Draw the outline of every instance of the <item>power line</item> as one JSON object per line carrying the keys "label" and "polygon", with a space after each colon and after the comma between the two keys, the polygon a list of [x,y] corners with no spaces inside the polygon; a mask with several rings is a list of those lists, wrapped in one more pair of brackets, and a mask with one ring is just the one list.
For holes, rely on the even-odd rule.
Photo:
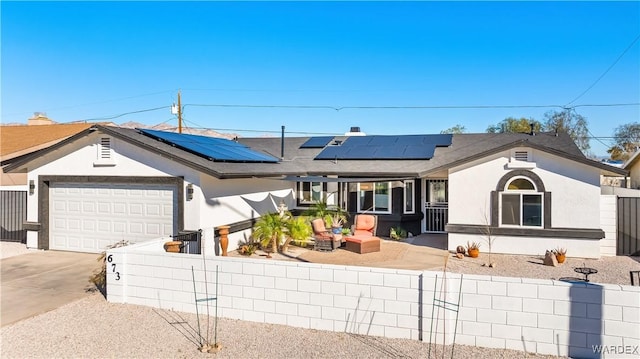
{"label": "power line", "polygon": [[170,108],[172,106],[163,106],[159,107],[133,111],[107,117],[95,118],[86,119],[86,121],[97,121],[108,120],[117,118],[132,114],[148,112],[164,109]]}
{"label": "power line", "polygon": [[[492,109],[529,108],[557,108],[565,110],[569,110],[581,107],[611,107],[634,106],[640,106],[640,102],[636,103],[595,104],[584,104],[571,106],[549,105],[471,105],[449,106],[344,106],[340,107],[328,106],[304,105],[258,105],[236,104],[185,104],[180,107],[184,108],[188,106],[209,107],[242,108],[276,108],[299,109],[332,109],[338,111],[345,109],[439,109]],[[131,111],[116,115],[94,118],[85,119],[85,121],[99,121],[119,118],[127,115],[154,111],[172,108],[168,105],[153,108]]]}
{"label": "power line", "polygon": [[441,105],[427,106],[343,106],[339,107],[324,105],[261,105],[239,104],[196,104],[190,103],[182,106],[185,107],[189,106],[200,107],[240,108],[273,108],[296,109],[331,109],[338,111],[348,109],[501,109],[524,108],[557,108],[565,110],[580,107],[606,107],[629,106],[638,106],[640,103],[599,104],[586,104],[571,106],[565,106],[552,104],[550,105],[457,105],[445,106]]}
{"label": "power line", "polygon": [[609,72],[620,60],[634,45],[640,38],[640,33],[631,43],[618,57],[600,76],[585,90],[579,95],[567,104],[567,106],[571,104],[580,98],[584,95],[590,90]]}

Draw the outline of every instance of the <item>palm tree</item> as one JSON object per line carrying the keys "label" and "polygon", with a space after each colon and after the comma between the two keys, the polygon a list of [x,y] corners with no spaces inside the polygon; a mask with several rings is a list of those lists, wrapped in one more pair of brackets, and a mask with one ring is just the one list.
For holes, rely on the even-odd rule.
{"label": "palm tree", "polygon": [[256,223],[253,229],[253,237],[261,242],[262,246],[267,247],[270,243],[272,248],[272,253],[277,253],[280,242],[287,232],[287,222],[291,216],[288,212],[281,216],[279,213],[268,213],[260,217],[260,218]]}
{"label": "palm tree", "polygon": [[308,217],[302,216],[297,217],[289,217],[289,219],[286,223],[287,231],[287,237],[282,247],[282,252],[286,252],[288,248],[289,243],[293,240],[304,242],[312,236],[313,232],[311,225],[309,221]]}

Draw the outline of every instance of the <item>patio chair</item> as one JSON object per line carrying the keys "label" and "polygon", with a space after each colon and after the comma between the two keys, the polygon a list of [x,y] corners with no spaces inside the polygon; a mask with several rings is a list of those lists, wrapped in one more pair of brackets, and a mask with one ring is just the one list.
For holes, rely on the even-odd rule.
{"label": "patio chair", "polygon": [[361,254],[375,252],[380,252],[380,238],[376,237],[377,223],[377,216],[373,215],[366,215],[362,214],[355,216],[352,230],[353,234],[345,238],[346,244],[346,250]]}
{"label": "patio chair", "polygon": [[375,236],[377,228],[377,216],[373,215],[361,214],[355,216],[354,221],[353,229],[352,231],[354,236]]}
{"label": "patio chair", "polygon": [[631,285],[634,286],[640,286],[640,271],[630,271],[630,275]]}
{"label": "patio chair", "polygon": [[324,221],[322,218],[318,218],[311,221],[314,234],[314,250],[327,251],[331,251],[334,249],[332,245],[334,238],[333,234],[328,230],[326,229]]}

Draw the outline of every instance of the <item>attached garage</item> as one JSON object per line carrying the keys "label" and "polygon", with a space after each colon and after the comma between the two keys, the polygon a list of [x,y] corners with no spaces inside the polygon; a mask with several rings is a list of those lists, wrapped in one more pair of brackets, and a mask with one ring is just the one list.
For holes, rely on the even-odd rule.
{"label": "attached garage", "polygon": [[104,251],[105,247],[122,240],[128,240],[131,244],[176,234],[183,229],[183,216],[184,206],[179,199],[183,197],[183,179],[179,177],[128,177],[106,176],[41,176],[38,190],[40,194],[39,216],[42,220],[39,227],[38,248],[57,250],[97,253]]}
{"label": "attached garage", "polygon": [[176,187],[164,185],[121,184],[105,183],[52,183],[49,188],[50,196],[49,225],[50,223],[49,245],[50,249],[84,252],[101,252],[109,245],[121,240],[137,242],[174,234],[177,226],[175,204],[177,200]]}

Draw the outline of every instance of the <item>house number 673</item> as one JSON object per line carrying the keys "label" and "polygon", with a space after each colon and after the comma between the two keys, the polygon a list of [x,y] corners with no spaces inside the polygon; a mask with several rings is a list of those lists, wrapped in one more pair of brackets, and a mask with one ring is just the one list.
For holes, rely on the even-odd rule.
{"label": "house number 673", "polygon": [[116,271],[116,264],[111,262],[113,262],[113,260],[112,255],[108,255],[107,257],[107,261],[110,265],[111,263],[112,272],[115,273],[115,279],[116,281],[120,280],[120,273]]}

